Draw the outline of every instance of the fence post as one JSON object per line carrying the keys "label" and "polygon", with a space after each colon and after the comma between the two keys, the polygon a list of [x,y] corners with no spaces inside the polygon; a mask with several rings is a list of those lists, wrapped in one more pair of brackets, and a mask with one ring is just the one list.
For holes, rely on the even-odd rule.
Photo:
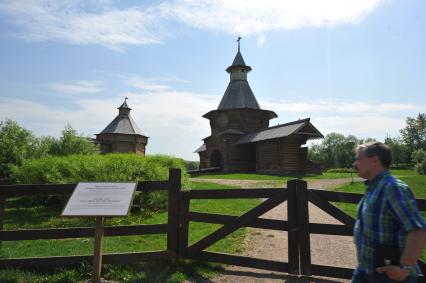
{"label": "fence post", "polygon": [[290,180],[287,182],[288,196],[287,206],[288,226],[288,258],[289,274],[299,275],[299,250],[298,227],[298,220],[297,213],[298,215],[297,206],[297,180]]}
{"label": "fence post", "polygon": [[[4,194],[0,194],[0,232],[3,231],[4,220],[5,214],[5,204],[6,198]],[[1,250],[2,242],[0,237],[0,252]]]}
{"label": "fence post", "polygon": [[179,194],[181,190],[181,169],[171,168],[170,167],[169,172],[168,210],[168,222],[167,245],[167,250],[173,258],[177,258],[179,254],[179,242],[178,238],[179,232]]}
{"label": "fence post", "polygon": [[189,230],[189,205],[190,207],[189,191],[181,191],[180,193],[179,214],[179,229],[180,227],[179,234],[179,256],[183,258],[187,257]]}
{"label": "fence post", "polygon": [[311,261],[310,244],[309,221],[308,196],[307,181],[297,180],[296,184],[297,188],[297,198],[298,224],[299,244],[301,272],[302,275],[311,275]]}

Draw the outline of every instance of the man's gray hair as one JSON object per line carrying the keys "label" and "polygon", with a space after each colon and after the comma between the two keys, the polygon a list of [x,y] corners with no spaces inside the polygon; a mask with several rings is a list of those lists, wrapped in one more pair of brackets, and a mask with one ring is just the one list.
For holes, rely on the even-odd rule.
{"label": "man's gray hair", "polygon": [[376,156],[378,157],[383,167],[387,169],[389,168],[392,162],[392,153],[390,149],[386,144],[379,142],[370,142],[359,145],[356,150],[358,152],[363,152],[367,157],[371,157]]}

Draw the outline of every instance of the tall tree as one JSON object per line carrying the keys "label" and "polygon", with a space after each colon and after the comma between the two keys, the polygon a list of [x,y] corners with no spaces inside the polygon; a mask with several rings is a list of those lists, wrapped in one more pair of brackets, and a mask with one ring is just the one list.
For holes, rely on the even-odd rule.
{"label": "tall tree", "polygon": [[348,168],[352,166],[355,147],[361,142],[354,136],[352,135],[345,136],[341,134],[337,133],[331,133],[326,135],[324,139],[321,144],[315,145],[310,146],[309,153],[309,157],[311,160],[320,162],[324,164],[328,168]]}
{"label": "tall tree", "polygon": [[30,131],[22,127],[16,122],[7,118],[5,121],[0,122],[0,178],[5,178],[9,177],[10,170],[11,166],[16,165],[21,165],[25,159],[31,158],[34,154],[38,152],[37,147],[37,140]]}
{"label": "tall tree", "polygon": [[82,154],[92,154],[98,152],[97,148],[92,141],[88,137],[84,137],[82,134],[78,134],[76,130],[74,129],[68,124],[62,131],[62,136],[58,140],[46,138],[44,142],[48,144],[49,150],[50,155],[59,155]]}
{"label": "tall tree", "polygon": [[406,118],[406,126],[400,130],[402,137],[403,142],[407,145],[409,152],[410,157],[415,150],[420,149],[426,150],[426,113],[419,113],[417,118],[413,118],[409,117]]}
{"label": "tall tree", "polygon": [[385,144],[388,145],[391,150],[392,154],[393,162],[391,162],[397,166],[398,166],[405,163],[409,163],[410,162],[410,158],[409,151],[407,145],[403,143],[403,141],[399,138],[395,138],[387,137],[385,140]]}

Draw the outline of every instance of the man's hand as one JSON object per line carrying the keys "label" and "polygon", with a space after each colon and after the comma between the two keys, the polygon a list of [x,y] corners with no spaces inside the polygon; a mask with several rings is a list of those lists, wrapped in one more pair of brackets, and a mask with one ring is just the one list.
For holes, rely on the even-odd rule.
{"label": "man's hand", "polygon": [[398,281],[403,281],[407,278],[408,274],[407,271],[399,267],[400,266],[396,266],[388,265],[390,266],[379,267],[375,270],[380,273],[381,273],[385,272],[388,277],[393,280]]}

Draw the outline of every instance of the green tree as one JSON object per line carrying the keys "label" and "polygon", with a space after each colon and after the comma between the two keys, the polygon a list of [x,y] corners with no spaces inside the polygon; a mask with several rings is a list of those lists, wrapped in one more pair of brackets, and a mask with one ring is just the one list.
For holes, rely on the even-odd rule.
{"label": "green tree", "polygon": [[352,166],[354,155],[354,150],[360,142],[355,136],[351,135],[345,136],[341,134],[337,133],[331,133],[326,135],[324,139],[321,144],[315,144],[310,147],[309,152],[309,158],[314,161],[320,162],[325,165],[326,168],[348,168]]}
{"label": "green tree", "polygon": [[97,153],[98,149],[96,145],[92,142],[90,138],[82,136],[82,134],[78,134],[76,130],[74,129],[68,124],[62,131],[62,136],[57,140],[53,138],[48,137],[43,140],[44,144],[49,148],[48,151],[50,155],[64,156],[74,154],[90,154]]}
{"label": "green tree", "polygon": [[44,155],[38,148],[38,142],[32,133],[32,132],[22,127],[16,122],[10,119],[6,119],[5,121],[0,122],[0,178],[9,178],[10,170],[13,165],[20,166],[25,160],[38,155]]}
{"label": "green tree", "polygon": [[417,118],[413,118],[409,117],[406,118],[406,126],[400,130],[402,137],[403,142],[407,145],[409,152],[409,156],[412,156],[412,154],[415,150],[422,149],[426,150],[426,114],[424,113],[420,114],[419,112]]}
{"label": "green tree", "polygon": [[403,142],[400,138],[395,138],[387,137],[385,140],[385,144],[388,145],[392,152],[393,163],[395,166],[399,166],[402,164],[406,164],[410,162],[409,150],[407,146]]}

